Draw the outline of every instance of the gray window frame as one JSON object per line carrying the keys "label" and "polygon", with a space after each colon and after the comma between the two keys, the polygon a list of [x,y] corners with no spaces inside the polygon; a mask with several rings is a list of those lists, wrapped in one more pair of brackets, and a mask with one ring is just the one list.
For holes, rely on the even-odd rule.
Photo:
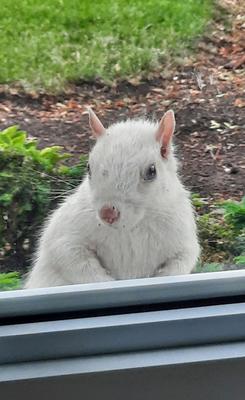
{"label": "gray window frame", "polygon": [[[30,290],[4,292],[0,293],[0,393],[4,393],[6,399],[22,394],[25,399],[33,398],[33,390],[36,391],[35,398],[40,398],[39,387],[45,388],[50,397],[55,390],[60,391],[60,399],[67,398],[70,385],[75,385],[77,392],[90,398],[122,399],[127,397],[136,399],[161,398],[161,393],[172,398],[204,399],[243,399],[245,390],[245,270],[159,278],[133,280]],[[206,375],[206,386],[201,382]],[[186,390],[188,397],[183,397]]]}

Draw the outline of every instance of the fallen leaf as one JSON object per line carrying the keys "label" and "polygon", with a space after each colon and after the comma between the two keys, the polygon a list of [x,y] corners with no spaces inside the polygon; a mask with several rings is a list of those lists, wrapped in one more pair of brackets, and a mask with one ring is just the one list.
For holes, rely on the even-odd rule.
{"label": "fallen leaf", "polygon": [[211,122],[210,127],[210,129],[217,129],[221,127],[221,124],[214,120],[209,121]]}
{"label": "fallen leaf", "polygon": [[239,108],[245,107],[245,100],[241,99],[242,98],[237,98],[234,103],[235,108],[236,107],[240,107]]}
{"label": "fallen leaf", "polygon": [[12,110],[11,109],[3,104],[0,104],[0,109],[8,113]]}
{"label": "fallen leaf", "polygon": [[230,129],[234,129],[238,127],[237,125],[231,125],[230,123],[226,122],[224,122],[224,126]]}

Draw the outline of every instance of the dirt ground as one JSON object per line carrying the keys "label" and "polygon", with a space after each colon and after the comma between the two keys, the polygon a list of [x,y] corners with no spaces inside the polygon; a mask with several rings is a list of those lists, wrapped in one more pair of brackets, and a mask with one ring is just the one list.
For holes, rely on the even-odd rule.
{"label": "dirt ground", "polygon": [[56,96],[31,92],[27,94],[15,86],[0,85],[0,130],[16,123],[31,136],[38,139],[41,147],[51,145],[61,145],[77,159],[80,154],[88,152],[92,142],[86,112],[86,105],[92,106],[105,125],[130,117],[139,117],[160,118],[169,107],[175,110],[177,123],[175,142],[181,163],[180,172],[187,187],[204,197],[215,198],[241,198],[244,194],[245,172],[244,154],[245,144],[244,138],[245,116],[245,22],[242,1],[224,1],[230,14],[231,26],[225,29],[222,21],[216,20],[199,44],[196,55],[185,57],[177,68],[169,64],[163,65],[161,71],[154,72],[144,81],[136,78],[123,82],[118,82],[111,86],[106,85],[99,81],[87,82],[82,81],[70,86],[65,93]]}

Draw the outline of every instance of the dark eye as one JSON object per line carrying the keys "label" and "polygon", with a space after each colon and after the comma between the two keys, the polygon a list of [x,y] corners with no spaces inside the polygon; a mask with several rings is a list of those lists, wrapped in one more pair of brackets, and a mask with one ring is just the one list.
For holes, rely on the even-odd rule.
{"label": "dark eye", "polygon": [[91,164],[87,163],[87,172],[90,179],[91,177],[91,172],[90,165]]}
{"label": "dark eye", "polygon": [[154,164],[151,164],[145,171],[143,175],[144,182],[145,181],[151,181],[155,179],[156,177],[156,168]]}

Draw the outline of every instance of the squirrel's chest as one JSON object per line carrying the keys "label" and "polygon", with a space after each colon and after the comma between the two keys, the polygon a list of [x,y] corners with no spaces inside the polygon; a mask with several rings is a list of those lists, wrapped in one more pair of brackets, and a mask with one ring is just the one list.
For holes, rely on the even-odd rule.
{"label": "squirrel's chest", "polygon": [[96,250],[97,255],[105,268],[107,268],[116,279],[128,279],[133,278],[148,277],[152,276],[157,267],[164,261],[164,254],[163,247],[161,244],[161,232],[151,232],[139,229],[138,231],[133,233],[120,231],[120,232],[115,231],[113,235],[104,236],[103,239],[98,242]]}

